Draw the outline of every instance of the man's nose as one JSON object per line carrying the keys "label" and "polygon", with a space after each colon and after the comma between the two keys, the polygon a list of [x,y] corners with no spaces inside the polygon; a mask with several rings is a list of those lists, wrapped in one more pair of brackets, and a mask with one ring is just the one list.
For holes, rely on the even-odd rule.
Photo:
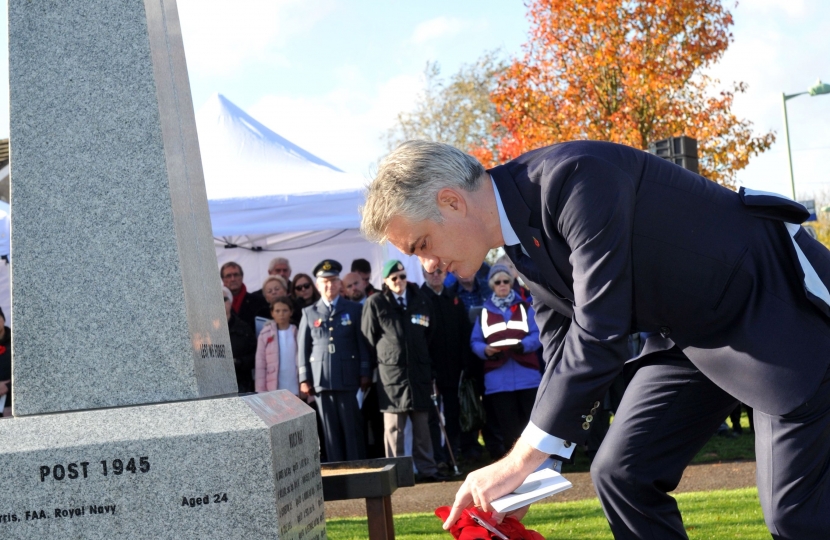
{"label": "man's nose", "polygon": [[431,257],[427,258],[419,256],[419,259],[423,267],[428,273],[432,273],[439,265],[439,261],[436,259]]}

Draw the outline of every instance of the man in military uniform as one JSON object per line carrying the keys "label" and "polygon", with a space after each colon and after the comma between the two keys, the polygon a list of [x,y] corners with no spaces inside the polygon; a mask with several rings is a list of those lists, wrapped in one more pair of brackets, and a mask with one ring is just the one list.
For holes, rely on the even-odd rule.
{"label": "man in military uniform", "polygon": [[367,345],[361,333],[360,325],[362,309],[360,305],[340,296],[341,286],[340,273],[343,267],[336,261],[328,259],[318,264],[313,271],[321,299],[304,309],[298,331],[298,360],[300,389],[302,393],[315,394],[323,427],[326,453],[328,461],[342,461],[364,459],[365,453],[362,420],[356,397],[357,388],[367,389],[370,383],[370,359]]}

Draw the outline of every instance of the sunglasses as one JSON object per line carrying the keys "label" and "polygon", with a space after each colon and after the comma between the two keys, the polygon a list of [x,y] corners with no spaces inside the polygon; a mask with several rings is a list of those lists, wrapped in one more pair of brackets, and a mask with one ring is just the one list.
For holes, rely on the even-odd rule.
{"label": "sunglasses", "polygon": [[510,284],[510,281],[508,280],[496,280],[492,283],[496,286],[506,284]]}
{"label": "sunglasses", "polygon": [[294,289],[297,290],[305,290],[311,288],[311,284],[309,283],[303,283],[305,284],[301,284],[295,285]]}
{"label": "sunglasses", "polygon": [[396,282],[400,279],[402,281],[406,281],[407,277],[405,273],[401,273],[403,274],[394,275],[389,277],[389,278],[392,282]]}

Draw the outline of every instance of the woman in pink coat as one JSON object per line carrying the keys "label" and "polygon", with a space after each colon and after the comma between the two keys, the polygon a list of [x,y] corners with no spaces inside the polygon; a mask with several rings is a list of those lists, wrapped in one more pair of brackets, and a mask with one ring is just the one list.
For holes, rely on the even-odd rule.
{"label": "woman in pink coat", "polygon": [[280,389],[288,390],[299,396],[299,389],[297,359],[297,328],[289,322],[294,308],[290,297],[283,296],[278,298],[271,304],[270,313],[273,320],[266,323],[259,335],[255,359],[255,392],[265,392]]}

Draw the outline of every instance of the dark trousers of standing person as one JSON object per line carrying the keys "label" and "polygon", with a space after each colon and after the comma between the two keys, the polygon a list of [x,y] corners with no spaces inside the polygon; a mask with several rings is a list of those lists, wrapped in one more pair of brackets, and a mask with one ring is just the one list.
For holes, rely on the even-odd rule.
{"label": "dark trousers of standing person", "polygon": [[327,458],[329,462],[349,461],[365,459],[365,453],[363,427],[363,419],[357,404],[356,391],[322,391],[316,396],[322,422]]}
{"label": "dark trousers of standing person", "polygon": [[327,457],[325,443],[325,438],[322,420],[320,413],[320,409],[318,400],[319,398],[315,395],[315,399],[308,404],[315,412],[315,416],[320,452],[320,462],[329,462]]}
{"label": "dark trousers of standing person", "polygon": [[[643,361],[628,387],[606,437],[591,467],[591,476],[604,511],[616,539],[687,539],[676,501],[668,493],[677,487],[685,467],[715,432],[737,401],[710,381],[676,348],[653,354]],[[759,496],[767,525],[776,540],[826,538],[830,526],[830,370],[815,395],[793,412],[782,416],[768,415],[755,409],[757,480]]]}
{"label": "dark trousers of standing person", "polygon": [[380,411],[379,400],[376,385],[373,384],[365,398],[361,410],[363,420],[366,454],[367,459],[381,458],[385,457],[383,415]]}
{"label": "dark trousers of standing person", "polygon": [[410,411],[401,413],[392,413],[384,412],[384,437],[386,452],[386,457],[400,457],[405,456],[405,430],[407,418],[411,419],[413,436],[412,451],[412,457],[419,474],[427,477],[436,475],[437,471],[428,422],[429,411]]}
{"label": "dark trousers of standing person", "polygon": [[537,389],[533,388],[508,392],[498,392],[486,395],[486,399],[490,401],[496,418],[500,426],[505,450],[510,450],[528,425],[535,400]]}
{"label": "dark trousers of standing person", "polygon": [[435,458],[436,462],[451,464],[451,459],[447,448],[448,444],[457,460],[460,450],[460,440],[461,430],[459,420],[460,407],[457,387],[449,387],[439,386],[439,406],[443,407],[444,424],[447,436],[446,444],[441,444],[442,436],[438,414],[433,406],[430,410],[429,423]]}
{"label": "dark trousers of standing person", "polygon": [[729,417],[732,424],[732,431],[736,433],[741,434],[743,430],[741,423],[742,408],[746,409],[748,417],[750,432],[754,432],[754,420],[753,409],[745,404],[739,403],[730,414]]}

